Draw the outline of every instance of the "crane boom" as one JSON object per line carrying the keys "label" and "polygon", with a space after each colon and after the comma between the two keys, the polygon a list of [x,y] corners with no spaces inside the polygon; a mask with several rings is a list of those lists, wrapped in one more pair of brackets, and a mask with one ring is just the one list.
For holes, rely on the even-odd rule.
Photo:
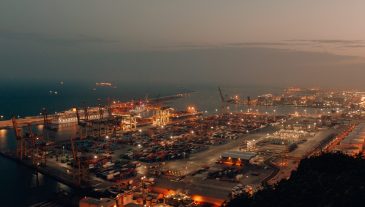
{"label": "crane boom", "polygon": [[76,112],[77,122],[79,126],[80,124],[80,116],[78,108],[76,106]]}
{"label": "crane boom", "polygon": [[19,159],[23,159],[24,147],[25,149],[23,137],[21,133],[21,129],[19,128],[15,117],[13,115],[12,119],[13,127],[16,139],[16,153],[19,158]]}
{"label": "crane boom", "polygon": [[222,103],[226,101],[225,100],[222,92],[220,87],[218,87],[218,89]]}
{"label": "crane boom", "polygon": [[43,117],[44,127],[47,128],[48,126],[48,116],[47,109],[45,108],[43,108],[42,113]]}
{"label": "crane boom", "polygon": [[71,145],[72,153],[74,161],[78,160],[77,159],[77,154],[75,146],[74,141],[72,137],[70,137]]}
{"label": "crane boom", "polygon": [[87,121],[88,121],[89,116],[88,115],[88,109],[87,105],[84,109],[84,120]]}
{"label": "crane boom", "polygon": [[17,140],[21,139],[20,129],[18,127],[17,121],[15,117],[13,115],[12,120],[12,122],[15,135]]}
{"label": "crane boom", "polygon": [[104,111],[102,107],[99,105],[99,118],[100,120],[104,118],[103,115],[104,115]]}

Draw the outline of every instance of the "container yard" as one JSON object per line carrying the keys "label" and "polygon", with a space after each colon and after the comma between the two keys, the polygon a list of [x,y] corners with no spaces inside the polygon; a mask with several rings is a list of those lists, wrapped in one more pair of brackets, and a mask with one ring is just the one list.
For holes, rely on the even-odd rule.
{"label": "container yard", "polygon": [[340,144],[333,150],[338,151],[351,156],[363,155],[364,153],[365,132],[365,123],[362,123],[358,125],[340,142]]}
{"label": "container yard", "polygon": [[[245,193],[253,194],[265,185],[274,184],[283,179],[290,177],[291,170],[295,170],[300,160],[313,155],[334,145],[334,149],[353,156],[363,152],[364,134],[365,126],[359,118],[354,119],[356,111],[344,108],[329,113],[321,109],[317,114],[307,114],[305,110],[301,113],[288,114],[278,113],[275,108],[270,112],[260,110],[253,105],[246,105],[244,110],[229,110],[228,105],[237,106],[243,103],[237,97],[234,101],[222,99],[222,109],[212,113],[201,111],[194,106],[186,106],[186,110],[177,110],[167,105],[164,101],[185,96],[181,94],[160,100],[132,101],[128,102],[112,101],[107,106],[74,108],[54,115],[48,115],[45,109],[33,124],[14,117],[10,121],[16,137],[16,151],[2,151],[2,155],[56,179],[81,191],[78,206],[199,206],[204,205],[219,206],[225,201]],[[252,104],[264,103],[268,105],[278,104],[277,99],[270,95],[266,95],[250,100]],[[64,128],[73,127],[68,137],[56,140],[51,136]],[[39,134],[34,132],[32,125],[41,123],[43,127]],[[348,126],[356,126],[342,135]]]}

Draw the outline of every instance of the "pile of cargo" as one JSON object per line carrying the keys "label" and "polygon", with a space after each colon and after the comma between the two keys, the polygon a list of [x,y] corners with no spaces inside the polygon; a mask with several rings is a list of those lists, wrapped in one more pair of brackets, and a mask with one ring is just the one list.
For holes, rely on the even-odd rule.
{"label": "pile of cargo", "polygon": [[122,158],[133,160],[138,160],[144,162],[159,162],[171,160],[181,159],[188,158],[191,153],[194,153],[205,149],[207,147],[192,144],[182,141],[167,141],[155,142],[151,140],[147,143],[143,143],[143,145],[139,144],[137,145],[137,149],[132,152],[126,153]]}
{"label": "pile of cargo", "polygon": [[93,169],[94,172],[96,176],[110,181],[118,181],[132,177],[136,175],[136,166],[134,163],[126,161],[118,161],[114,163],[109,161],[105,163],[98,163]]}

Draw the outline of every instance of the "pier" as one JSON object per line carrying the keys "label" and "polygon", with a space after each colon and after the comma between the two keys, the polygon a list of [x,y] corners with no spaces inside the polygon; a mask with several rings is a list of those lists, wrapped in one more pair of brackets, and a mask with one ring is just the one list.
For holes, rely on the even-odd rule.
{"label": "pier", "polygon": [[40,173],[53,179],[63,184],[75,189],[82,190],[91,190],[90,186],[86,185],[79,185],[75,182],[73,182],[73,178],[71,176],[67,176],[67,175],[54,169],[49,168],[45,167],[38,167],[34,165],[30,162],[26,160],[21,160],[17,158],[14,154],[0,151],[0,156],[13,161],[17,163],[18,164],[22,165],[31,169],[38,173]]}
{"label": "pier", "polygon": [[[45,119],[41,116],[27,116],[29,117],[21,118],[17,119],[17,122],[19,126],[25,126],[29,124],[35,125],[38,124],[43,124],[44,120]],[[6,120],[0,121],[0,129],[8,128],[12,128],[13,126],[12,120],[10,119],[11,120]]]}

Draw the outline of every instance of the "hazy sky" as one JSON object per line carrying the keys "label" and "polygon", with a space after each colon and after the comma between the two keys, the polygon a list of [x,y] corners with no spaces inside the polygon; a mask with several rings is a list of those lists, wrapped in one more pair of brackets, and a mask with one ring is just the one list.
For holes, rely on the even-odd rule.
{"label": "hazy sky", "polygon": [[[0,0],[0,69],[2,73],[0,79],[14,80],[19,79],[75,79],[144,81],[189,82],[231,82],[238,83],[245,82],[275,84],[305,84],[353,86],[361,86],[362,82],[359,77],[365,75],[365,26],[365,1],[361,0],[239,0],[126,0],[64,0],[60,1],[42,0],[21,1],[13,0]],[[307,73],[317,73],[316,78],[308,80],[303,79]],[[338,81],[339,76],[345,80]]]}

